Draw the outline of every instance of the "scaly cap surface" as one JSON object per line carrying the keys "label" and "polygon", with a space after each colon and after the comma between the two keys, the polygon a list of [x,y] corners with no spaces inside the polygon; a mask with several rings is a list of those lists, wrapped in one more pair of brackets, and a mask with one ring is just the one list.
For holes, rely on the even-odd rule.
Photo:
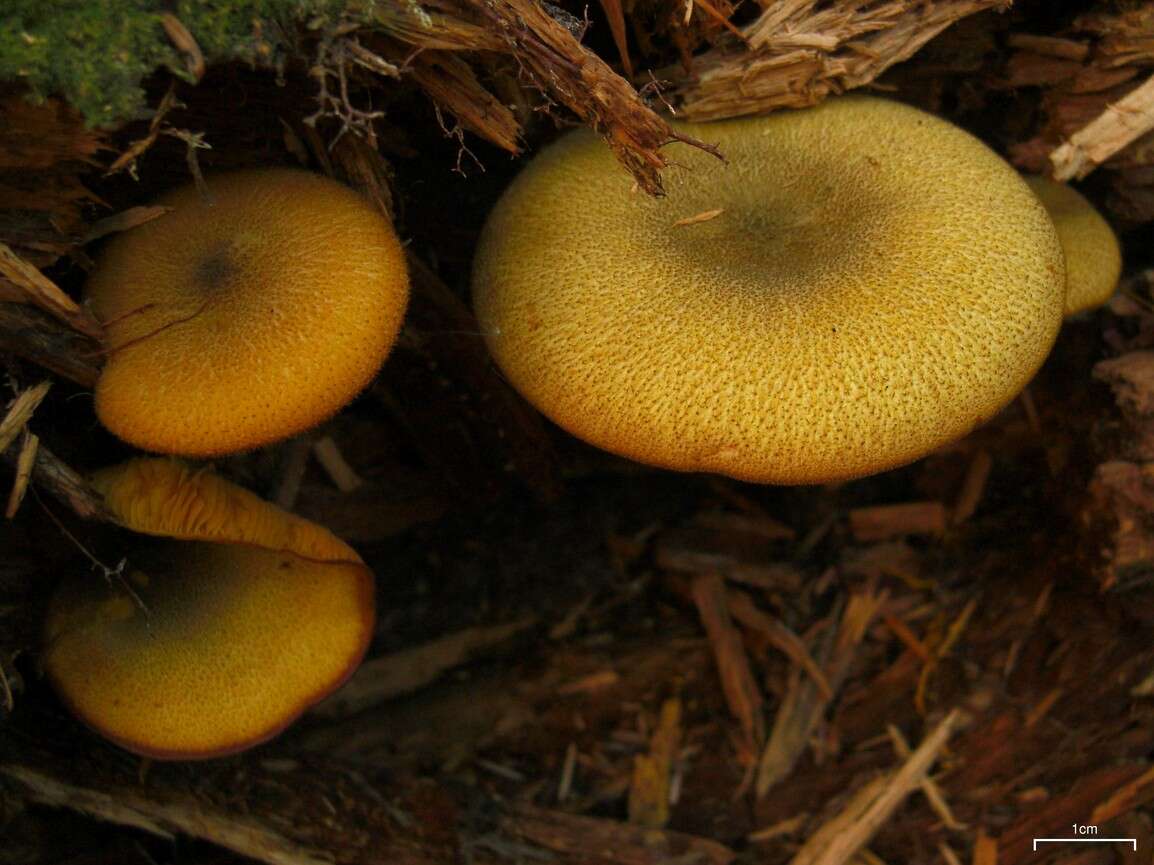
{"label": "scaly cap surface", "polygon": [[567,135],[538,155],[506,191],[484,226],[472,274],[475,307],[493,357],[515,387],[554,422],[594,445],[647,464],[773,483],[817,483],[866,475],[907,463],[960,436],[991,417],[1025,385],[1049,352],[1060,325],[1065,283],[1062,253],[1049,216],[1019,176],[980,141],[936,117],[891,101],[843,97],[813,109],[681,129],[720,146],[728,165],[687,146],[674,151],[666,200],[636,194],[601,141],[584,131]]}
{"label": "scaly cap surface", "polygon": [[109,356],[94,393],[98,418],[117,436],[148,451],[207,457],[250,449],[297,434],[327,419],[365,387],[382,364],[398,333],[408,298],[408,278],[402,247],[390,223],[354,191],[330,179],[297,170],[269,168],[208,177],[209,201],[190,185],[159,200],[174,211],[114,238],[103,251],[85,290],[94,312],[107,327]]}

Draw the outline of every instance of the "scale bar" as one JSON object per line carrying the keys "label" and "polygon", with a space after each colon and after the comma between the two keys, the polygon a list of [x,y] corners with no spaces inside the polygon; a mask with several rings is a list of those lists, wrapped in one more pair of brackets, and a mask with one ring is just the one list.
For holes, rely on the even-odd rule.
{"label": "scale bar", "polygon": [[1135,838],[1090,838],[1075,837],[1071,838],[1033,838],[1033,851],[1037,851],[1039,843],[1128,843],[1132,844],[1134,853],[1137,851],[1137,842]]}

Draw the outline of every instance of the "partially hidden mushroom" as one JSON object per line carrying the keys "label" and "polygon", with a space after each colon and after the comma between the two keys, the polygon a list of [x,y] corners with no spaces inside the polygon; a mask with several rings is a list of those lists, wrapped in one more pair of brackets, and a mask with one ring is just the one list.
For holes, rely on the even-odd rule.
{"label": "partially hidden mushroom", "polygon": [[204,190],[190,185],[159,199],[171,212],[112,239],[101,255],[85,289],[91,308],[107,329],[107,360],[94,392],[100,421],[119,438],[152,452],[208,457],[255,448],[309,429],[335,413],[367,385],[382,364],[397,336],[407,303],[409,286],[403,250],[391,223],[358,193],[328,178],[292,169],[264,169],[209,176]]}
{"label": "partially hidden mushroom", "polygon": [[1064,314],[1068,317],[1104,304],[1115,293],[1122,268],[1121,250],[1117,238],[1110,225],[1091,203],[1074,188],[1043,176],[1027,176],[1026,181],[1042,203],[1053,221],[1065,256],[1067,277],[1067,289]]}
{"label": "partially hidden mushroom", "polygon": [[216,476],[170,460],[139,459],[96,474],[93,485],[104,492],[109,509],[126,529],[154,536],[131,551],[122,574],[110,580],[90,572],[65,578],[51,602],[45,625],[44,669],[65,703],[85,723],[126,750],[161,759],[197,759],[233,753],[269,739],[345,681],[360,662],[371,638],[375,614],[373,576],[356,553],[327,530],[287,513]]}
{"label": "partially hidden mushroom", "polygon": [[1062,250],[1048,215],[1020,177],[983,143],[941,119],[895,102],[857,97],[833,99],[814,109],[677,129],[718,144],[729,164],[683,146],[673,152],[665,200],[637,195],[596,136],[581,130],[567,135],[541,152],[504,193],[483,229],[473,271],[474,305],[492,355],[510,382],[545,415],[584,441],[637,461],[676,470],[714,472],[749,481],[796,484],[848,479],[903,465],[969,432],[1011,401],[1045,360],[1061,324],[1065,278]]}

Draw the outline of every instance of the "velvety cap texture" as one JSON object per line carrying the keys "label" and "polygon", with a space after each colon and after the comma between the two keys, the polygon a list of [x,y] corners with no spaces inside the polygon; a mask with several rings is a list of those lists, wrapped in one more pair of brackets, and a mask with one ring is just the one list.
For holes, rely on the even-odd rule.
{"label": "velvety cap texture", "polygon": [[125,527],[151,536],[129,550],[123,572],[107,578],[89,571],[69,575],[54,594],[45,623],[44,669],[67,705],[89,726],[128,750],[162,759],[196,759],[240,751],[271,737],[344,682],[361,661],[371,639],[375,617],[373,576],[354,551],[324,528],[299,518],[204,470],[194,470],[172,459],[138,459],[96,473],[92,481],[115,517]]}
{"label": "velvety cap texture", "polygon": [[113,239],[102,253],[87,286],[88,300],[108,332],[108,359],[95,390],[96,414],[115,435],[147,451],[208,457],[250,449],[294,435],[327,419],[365,387],[382,364],[400,328],[409,293],[403,249],[390,223],[361,196],[331,179],[297,170],[267,168],[207,178],[208,197],[190,185],[159,200],[173,211]]}
{"label": "velvety cap texture", "polygon": [[714,472],[752,481],[797,484],[854,478],[907,463],[972,430],[1009,402],[1032,377],[1050,350],[1061,322],[1065,280],[1062,252],[1048,214],[1015,171],[976,138],[938,118],[885,99],[841,98],[809,110],[714,124],[679,126],[686,133],[719,145],[727,164],[688,146],[671,145],[665,200],[638,194],[599,138],[585,131],[572,132],[539,154],[506,191],[483,229],[472,276],[476,312],[495,360],[513,385],[551,420],[594,445],[644,463],[680,470]]}
{"label": "velvety cap texture", "polygon": [[363,565],[345,562],[318,562],[284,551],[238,544],[170,543],[134,554],[125,586],[110,586],[94,573],[66,581],[52,601],[46,625],[45,670],[70,708],[91,727],[128,750],[157,758],[190,759],[217,756],[250,747],[275,735],[306,709],[337,688],[359,664],[372,634],[372,576]]}

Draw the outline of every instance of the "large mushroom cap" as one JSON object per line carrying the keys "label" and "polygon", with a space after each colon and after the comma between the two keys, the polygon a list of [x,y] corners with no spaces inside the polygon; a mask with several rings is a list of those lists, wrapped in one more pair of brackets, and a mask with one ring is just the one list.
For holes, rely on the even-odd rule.
{"label": "large mushroom cap", "polygon": [[217,756],[241,750],[268,739],[343,682],[360,661],[372,631],[372,578],[364,565],[346,562],[318,562],[287,552],[242,544],[165,543],[134,555],[126,587],[108,586],[95,573],[67,581],[53,599],[46,625],[45,669],[70,708],[91,727],[126,749],[156,758],[187,759]]}
{"label": "large mushroom cap", "polygon": [[396,338],[407,302],[408,282],[403,251],[392,226],[364,198],[333,180],[296,170],[270,169],[227,174],[207,179],[208,199],[191,185],[160,199],[172,212],[117,237],[106,247],[86,288],[93,310],[107,326],[110,355],[96,388],[96,410],[102,422],[117,436],[148,451],[200,456],[237,452],[281,439],[320,423],[355,396],[373,377]]}
{"label": "large mushroom cap", "polygon": [[1053,219],[1066,261],[1067,283],[1065,315],[1070,316],[1102,305],[1114,294],[1122,269],[1121,252],[1117,238],[1109,224],[1085,197],[1071,187],[1042,176],[1030,176],[1025,179]]}
{"label": "large mushroom cap", "polygon": [[116,519],[125,527],[166,540],[153,540],[142,549],[131,551],[124,581],[106,581],[91,572],[66,578],[52,600],[46,622],[44,667],[65,702],[92,728],[131,751],[160,758],[193,759],[240,751],[276,734],[310,706],[337,688],[358,665],[371,639],[374,619],[373,578],[356,553],[327,530],[294,516],[207,472],[192,470],[172,460],[139,459],[97,473],[93,480]]}
{"label": "large mushroom cap", "polygon": [[521,393],[561,426],[592,444],[645,463],[688,471],[709,471],[760,482],[809,483],[856,477],[904,464],[968,432],[1011,400],[1044,360],[1060,327],[1065,280],[1061,249],[1047,213],[1015,172],[977,139],[939,119],[891,101],[855,97],[772,117],[683,127],[688,134],[718,143],[729,165],[684,146],[676,151],[665,200],[636,195],[601,141],[584,131],[568,135],[538,155],[506,191],[483,229],[472,283],[478,316],[496,362]]}

